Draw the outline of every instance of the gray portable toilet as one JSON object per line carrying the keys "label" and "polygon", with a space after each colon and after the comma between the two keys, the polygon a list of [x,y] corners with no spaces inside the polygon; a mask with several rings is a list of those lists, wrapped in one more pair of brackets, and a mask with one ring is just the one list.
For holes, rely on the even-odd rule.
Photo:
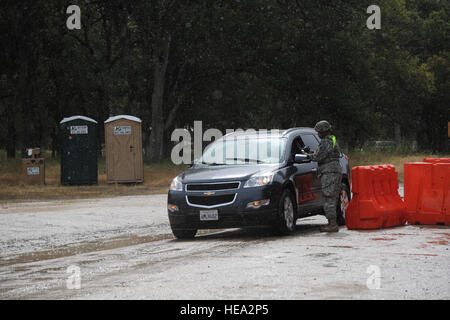
{"label": "gray portable toilet", "polygon": [[98,183],[97,135],[97,122],[90,118],[82,116],[72,116],[74,117],[64,118],[60,123],[61,167],[61,185],[90,185]]}

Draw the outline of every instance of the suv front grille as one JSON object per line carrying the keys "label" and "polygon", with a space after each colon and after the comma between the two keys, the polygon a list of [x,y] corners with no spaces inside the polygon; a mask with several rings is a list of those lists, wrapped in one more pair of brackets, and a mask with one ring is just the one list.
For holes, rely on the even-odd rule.
{"label": "suv front grille", "polygon": [[230,183],[223,182],[225,183],[221,183],[201,184],[187,184],[186,187],[186,191],[211,191],[228,190],[235,189],[239,188],[240,183],[238,182],[228,182]]}
{"label": "suv front grille", "polygon": [[188,195],[187,198],[188,204],[195,206],[206,207],[218,206],[223,205],[229,204],[233,202],[235,198],[236,194],[227,194],[225,195],[215,195],[211,196],[197,195]]}

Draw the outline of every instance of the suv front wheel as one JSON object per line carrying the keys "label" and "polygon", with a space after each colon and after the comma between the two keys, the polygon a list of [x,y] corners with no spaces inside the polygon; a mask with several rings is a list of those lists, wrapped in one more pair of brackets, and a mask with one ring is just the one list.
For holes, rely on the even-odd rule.
{"label": "suv front wheel", "polygon": [[278,209],[277,220],[274,229],[276,233],[282,235],[286,235],[291,234],[295,230],[296,222],[296,206],[295,201],[293,195],[291,191],[287,189],[285,189],[282,194],[280,198]]}

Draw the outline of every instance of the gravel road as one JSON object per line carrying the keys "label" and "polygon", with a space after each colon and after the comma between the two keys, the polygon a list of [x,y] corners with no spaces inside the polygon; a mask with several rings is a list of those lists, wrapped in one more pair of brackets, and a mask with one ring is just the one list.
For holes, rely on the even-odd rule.
{"label": "gravel road", "polygon": [[342,228],[338,234],[321,234],[318,229],[327,220],[321,216],[298,220],[295,234],[287,237],[273,236],[268,229],[262,228],[205,231],[190,242],[173,239],[168,222],[166,208],[166,195],[151,195],[98,199],[0,204],[0,299],[450,299],[449,254],[450,228],[443,226],[406,226],[373,231],[353,231]]}

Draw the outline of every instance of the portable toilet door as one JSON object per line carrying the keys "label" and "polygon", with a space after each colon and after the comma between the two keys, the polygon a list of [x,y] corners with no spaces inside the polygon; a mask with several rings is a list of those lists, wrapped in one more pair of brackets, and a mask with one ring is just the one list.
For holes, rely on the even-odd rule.
{"label": "portable toilet door", "polygon": [[74,117],[64,118],[60,123],[61,167],[61,185],[90,185],[98,183],[97,132],[97,122],[90,118],[82,116],[72,116]]}
{"label": "portable toilet door", "polygon": [[122,183],[143,182],[143,165],[141,120],[136,117],[124,115],[112,117],[105,121],[105,134],[106,156],[107,178],[107,183]]}

